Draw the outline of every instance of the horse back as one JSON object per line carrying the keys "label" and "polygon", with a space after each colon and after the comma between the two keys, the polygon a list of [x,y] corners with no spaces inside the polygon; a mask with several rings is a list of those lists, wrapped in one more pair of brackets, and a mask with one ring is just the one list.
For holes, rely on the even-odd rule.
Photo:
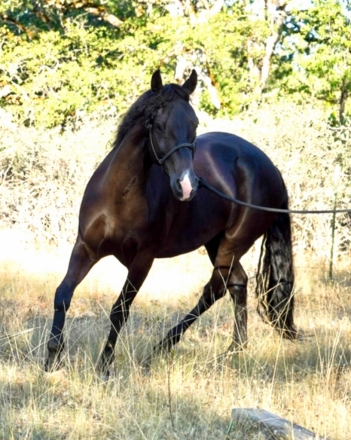
{"label": "horse back", "polygon": [[287,196],[285,186],[279,171],[268,156],[260,149],[251,143],[240,137],[232,134],[220,132],[212,132],[197,137],[198,155],[195,159],[195,170],[198,176],[203,177],[207,183],[228,195],[248,203],[279,208]]}

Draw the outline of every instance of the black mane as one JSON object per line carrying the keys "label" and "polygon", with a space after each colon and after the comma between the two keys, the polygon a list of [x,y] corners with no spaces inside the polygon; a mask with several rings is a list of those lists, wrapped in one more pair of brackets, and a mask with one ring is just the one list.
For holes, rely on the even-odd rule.
{"label": "black mane", "polygon": [[149,90],[140,96],[134,104],[130,108],[123,118],[118,128],[116,138],[113,144],[113,148],[118,147],[126,134],[137,123],[144,122],[144,126],[147,127],[151,124],[156,113],[160,108],[165,106],[169,103],[174,101],[179,98],[189,102],[189,95],[182,87],[176,84],[169,84],[164,86],[159,93],[155,93],[151,90]]}

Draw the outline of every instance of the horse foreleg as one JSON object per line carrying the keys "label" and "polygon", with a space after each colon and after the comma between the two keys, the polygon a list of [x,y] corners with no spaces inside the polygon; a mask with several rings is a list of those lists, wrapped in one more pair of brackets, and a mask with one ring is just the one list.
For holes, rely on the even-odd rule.
{"label": "horse foreleg", "polygon": [[85,277],[95,262],[90,259],[83,243],[77,242],[74,247],[71,256],[67,273],[63,280],[57,289],[55,294],[54,305],[54,315],[52,328],[50,338],[47,345],[48,351],[48,356],[45,365],[45,371],[51,371],[60,368],[60,356],[64,346],[63,330],[66,314],[70,306],[71,301],[75,288]]}
{"label": "horse foreleg", "polygon": [[98,368],[105,378],[109,378],[109,367],[114,359],[114,351],[119,332],[128,319],[130,307],[147,275],[151,267],[154,258],[144,257],[135,258],[133,262],[129,267],[128,276],[121,293],[112,308],[110,315],[111,326],[107,341],[103,351],[101,355]]}

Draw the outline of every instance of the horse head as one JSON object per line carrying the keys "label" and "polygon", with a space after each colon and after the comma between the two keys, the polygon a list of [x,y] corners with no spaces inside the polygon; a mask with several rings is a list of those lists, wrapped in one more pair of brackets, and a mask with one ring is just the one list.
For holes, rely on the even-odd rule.
{"label": "horse head", "polygon": [[175,84],[163,85],[159,69],[152,76],[151,87],[155,100],[159,99],[148,125],[149,133],[149,147],[150,155],[154,163],[161,166],[170,180],[170,185],[175,198],[181,201],[190,201],[196,194],[199,180],[195,174],[193,167],[193,162],[195,151],[196,130],[198,125],[198,120],[189,100],[191,93],[195,90],[197,83],[197,74],[194,69],[182,86]]}

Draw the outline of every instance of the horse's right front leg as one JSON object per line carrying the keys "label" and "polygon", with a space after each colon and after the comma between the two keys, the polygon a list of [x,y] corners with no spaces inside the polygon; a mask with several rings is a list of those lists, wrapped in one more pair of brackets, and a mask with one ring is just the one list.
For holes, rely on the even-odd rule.
{"label": "horse's right front leg", "polygon": [[95,263],[89,257],[84,244],[78,241],[73,248],[67,273],[62,282],[56,290],[54,302],[54,315],[52,328],[50,338],[47,345],[48,351],[48,356],[45,365],[45,371],[53,371],[61,367],[60,356],[64,346],[64,341],[62,333],[65,321],[66,314],[69,308],[74,291],[77,286],[84,278]]}
{"label": "horse's right front leg", "polygon": [[121,293],[112,308],[110,316],[111,326],[107,341],[99,361],[98,369],[105,379],[108,379],[109,375],[109,367],[112,363],[114,359],[114,351],[119,332],[128,319],[130,307],[145,279],[153,263],[153,255],[142,254],[135,257],[129,267],[128,276]]}

